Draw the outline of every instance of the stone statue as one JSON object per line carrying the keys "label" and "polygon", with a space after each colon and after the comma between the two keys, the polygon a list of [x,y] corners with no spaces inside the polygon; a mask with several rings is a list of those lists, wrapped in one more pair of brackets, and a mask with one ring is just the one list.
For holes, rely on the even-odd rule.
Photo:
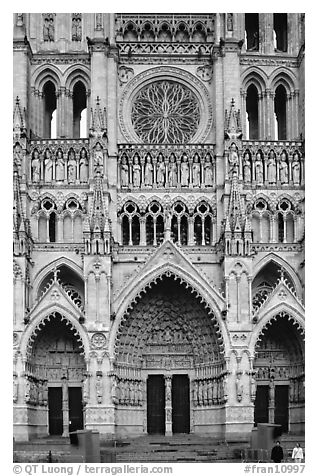
{"label": "stone statue", "polygon": [[241,375],[239,372],[236,377],[236,387],[237,401],[240,402],[242,401],[243,393],[243,385],[241,379]]}
{"label": "stone statue", "polygon": [[124,187],[128,187],[129,183],[129,167],[127,163],[127,159],[125,156],[122,158],[121,165],[121,186]]}
{"label": "stone statue", "polygon": [[31,383],[28,377],[26,377],[25,380],[25,402],[28,403],[31,401]]}
{"label": "stone statue", "polygon": [[83,403],[86,404],[88,403],[90,394],[90,377],[88,373],[86,373],[85,378],[83,382]]}
{"label": "stone statue", "polygon": [[177,185],[177,166],[175,162],[175,158],[173,154],[172,154],[170,158],[168,173],[168,179],[169,187],[176,187]]}
{"label": "stone statue", "polygon": [[55,31],[54,18],[52,14],[49,19],[48,32],[48,37],[49,41],[54,41],[54,33]]}
{"label": "stone statue", "polygon": [[239,160],[237,151],[237,147],[236,146],[233,142],[230,147],[229,158],[230,171],[233,173],[237,173],[238,172]]}
{"label": "stone statue", "polygon": [[263,162],[262,160],[261,155],[259,152],[256,154],[255,167],[255,173],[256,183],[259,184],[263,184]]}
{"label": "stone statue", "polygon": [[254,376],[254,375],[251,376],[250,385],[250,398],[252,402],[254,402],[256,397],[257,386],[257,382]]}
{"label": "stone statue", "polygon": [[63,153],[61,149],[59,149],[57,153],[56,168],[56,181],[64,181],[65,171],[65,164],[63,156]]}
{"label": "stone statue", "polygon": [[103,151],[100,143],[98,142],[95,148],[94,153],[94,170],[95,174],[97,172],[103,173],[104,163]]}
{"label": "stone statue", "polygon": [[150,187],[153,185],[153,166],[152,164],[150,155],[148,153],[146,160],[145,171],[145,175],[144,182],[145,186]]}
{"label": "stone statue", "polygon": [[137,401],[139,406],[142,406],[143,402],[143,396],[142,387],[142,383],[140,382],[138,382],[137,391]]}
{"label": "stone statue", "polygon": [[171,379],[172,378],[168,377],[166,378],[165,379],[165,396],[166,404],[171,403]]}
{"label": "stone statue", "polygon": [[19,143],[17,143],[14,148],[14,163],[17,168],[18,168],[21,166],[22,162],[22,151],[21,147]]}
{"label": "stone statue", "polygon": [[267,168],[267,175],[268,183],[271,184],[275,184],[276,182],[276,161],[274,152],[271,150],[269,154],[269,158]]}
{"label": "stone statue", "polygon": [[77,16],[76,16],[72,18],[72,41],[81,41],[82,37],[82,33],[81,18]]}
{"label": "stone statue", "polygon": [[96,391],[96,400],[98,404],[101,404],[103,401],[103,387],[102,378],[102,374],[98,372],[96,376],[96,381],[95,385]]}
{"label": "stone statue", "polygon": [[271,378],[269,385],[269,403],[270,405],[274,405],[275,399],[275,386],[273,381]]}
{"label": "stone statue", "polygon": [[80,156],[79,169],[80,181],[81,183],[89,181],[88,180],[88,164],[87,153],[85,149],[83,149],[85,148],[81,149]]}
{"label": "stone statue", "polygon": [[200,168],[199,158],[197,153],[196,153],[193,160],[192,172],[193,178],[193,186],[195,187],[199,187],[201,183]]}
{"label": "stone statue", "polygon": [[205,161],[204,168],[205,173],[204,174],[204,182],[205,186],[213,186],[213,168],[212,166],[210,154],[207,154]]}
{"label": "stone statue", "polygon": [[13,374],[13,402],[16,403],[17,403],[18,399],[18,381],[17,374]]}
{"label": "stone statue", "polygon": [[295,185],[299,185],[300,183],[300,162],[298,153],[296,152],[293,159],[292,166],[293,184]]}
{"label": "stone statue", "polygon": [[249,154],[246,152],[244,155],[243,166],[243,170],[244,182],[246,183],[250,183],[251,181],[251,166]]}
{"label": "stone statue", "polygon": [[158,157],[157,169],[157,173],[156,177],[157,179],[157,183],[158,187],[164,187],[165,179],[165,165],[163,157],[164,156],[160,153]]}
{"label": "stone statue", "polygon": [[75,154],[73,150],[71,149],[69,153],[68,159],[68,163],[67,167],[68,171],[68,182],[70,183],[74,183],[76,180],[76,163]]}
{"label": "stone statue", "polygon": [[33,153],[32,164],[31,162],[32,174],[32,181],[36,183],[40,181],[40,162],[39,153],[37,149],[35,149]]}
{"label": "stone statue", "polygon": [[223,398],[224,402],[227,402],[228,398],[228,376],[226,373],[223,379]]}
{"label": "stone statue", "polygon": [[134,157],[133,170],[133,186],[136,188],[140,188],[141,180],[141,167],[139,164],[139,160],[137,156]]}
{"label": "stone statue", "polygon": [[289,180],[288,173],[288,167],[287,158],[285,152],[283,151],[281,155],[280,170],[280,180],[281,184],[288,184]]}
{"label": "stone statue", "polygon": [[44,179],[47,183],[52,181],[53,161],[52,163],[51,155],[49,149],[47,149],[45,150],[44,161]]}
{"label": "stone statue", "polygon": [[43,37],[44,41],[54,41],[54,29],[55,31],[54,23],[54,19],[53,14],[49,14],[44,17],[43,33]]}
{"label": "stone statue", "polygon": [[184,154],[182,158],[181,167],[181,186],[185,186],[188,187],[189,183],[189,167],[186,154]]}

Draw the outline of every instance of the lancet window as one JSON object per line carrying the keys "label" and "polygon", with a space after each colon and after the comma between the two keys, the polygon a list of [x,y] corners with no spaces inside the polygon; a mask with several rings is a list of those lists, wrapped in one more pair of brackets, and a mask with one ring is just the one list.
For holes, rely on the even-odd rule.
{"label": "lancet window", "polygon": [[56,206],[54,202],[49,198],[47,198],[42,201],[41,206],[38,217],[38,240],[41,242],[55,242],[57,237],[57,223]]}
{"label": "lancet window", "polygon": [[140,213],[138,208],[136,204],[132,202],[127,202],[124,206],[121,214],[122,232],[122,244],[131,246],[140,244]]}
{"label": "lancet window", "polygon": [[194,241],[196,245],[201,245],[203,246],[212,244],[212,212],[210,206],[204,202],[203,202],[197,206],[194,213]]}
{"label": "lancet window", "polygon": [[172,210],[171,231],[172,240],[177,243],[183,245],[188,245],[188,219],[189,213],[185,205],[180,201],[175,203]]}
{"label": "lancet window", "polygon": [[71,242],[78,243],[82,242],[83,237],[82,234],[82,211],[81,206],[76,199],[70,198],[66,203],[62,214],[63,218],[63,242]]}
{"label": "lancet window", "polygon": [[151,245],[155,246],[159,244],[163,241],[164,235],[164,216],[162,206],[157,202],[153,202],[147,207],[146,218],[146,241],[147,245]]}

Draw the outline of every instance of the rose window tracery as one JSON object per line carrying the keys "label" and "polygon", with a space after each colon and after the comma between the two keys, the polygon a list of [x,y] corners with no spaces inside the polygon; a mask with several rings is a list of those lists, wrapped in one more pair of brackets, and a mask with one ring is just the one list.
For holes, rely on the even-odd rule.
{"label": "rose window tracery", "polygon": [[132,106],[131,117],[132,124],[136,133],[143,142],[148,143],[166,143],[177,144],[189,142],[197,132],[200,121],[200,108],[199,103],[195,95],[190,89],[185,86],[173,81],[162,80],[154,82],[141,89],[135,98]]}

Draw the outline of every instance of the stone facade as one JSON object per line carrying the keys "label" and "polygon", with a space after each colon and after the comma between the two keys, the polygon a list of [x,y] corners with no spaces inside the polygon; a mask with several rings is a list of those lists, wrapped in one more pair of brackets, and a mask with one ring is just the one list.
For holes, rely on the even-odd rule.
{"label": "stone facade", "polygon": [[[70,430],[81,427],[98,429],[102,434],[135,435],[155,431],[209,433],[229,438],[246,437],[256,422],[280,422],[287,432],[304,432],[304,56],[304,14],[172,14],[14,13],[14,120],[13,124],[14,190],[14,237],[13,392],[15,437],[21,440],[50,433],[67,435]],[[162,401],[152,400],[152,376],[157,376],[158,395],[163,388]],[[178,408],[177,392],[183,392],[189,407]],[[164,411],[156,424],[151,410],[155,405]]]}

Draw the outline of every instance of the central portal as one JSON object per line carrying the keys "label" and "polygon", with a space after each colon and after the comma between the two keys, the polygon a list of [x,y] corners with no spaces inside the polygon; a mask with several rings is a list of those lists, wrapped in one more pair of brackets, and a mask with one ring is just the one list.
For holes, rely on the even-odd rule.
{"label": "central portal", "polygon": [[189,433],[190,429],[190,406],[189,383],[189,379],[188,375],[182,375],[176,374],[176,375],[165,377],[162,375],[149,375],[147,382],[147,428],[148,434],[163,434],[171,432],[171,423],[172,425],[172,433]]}

